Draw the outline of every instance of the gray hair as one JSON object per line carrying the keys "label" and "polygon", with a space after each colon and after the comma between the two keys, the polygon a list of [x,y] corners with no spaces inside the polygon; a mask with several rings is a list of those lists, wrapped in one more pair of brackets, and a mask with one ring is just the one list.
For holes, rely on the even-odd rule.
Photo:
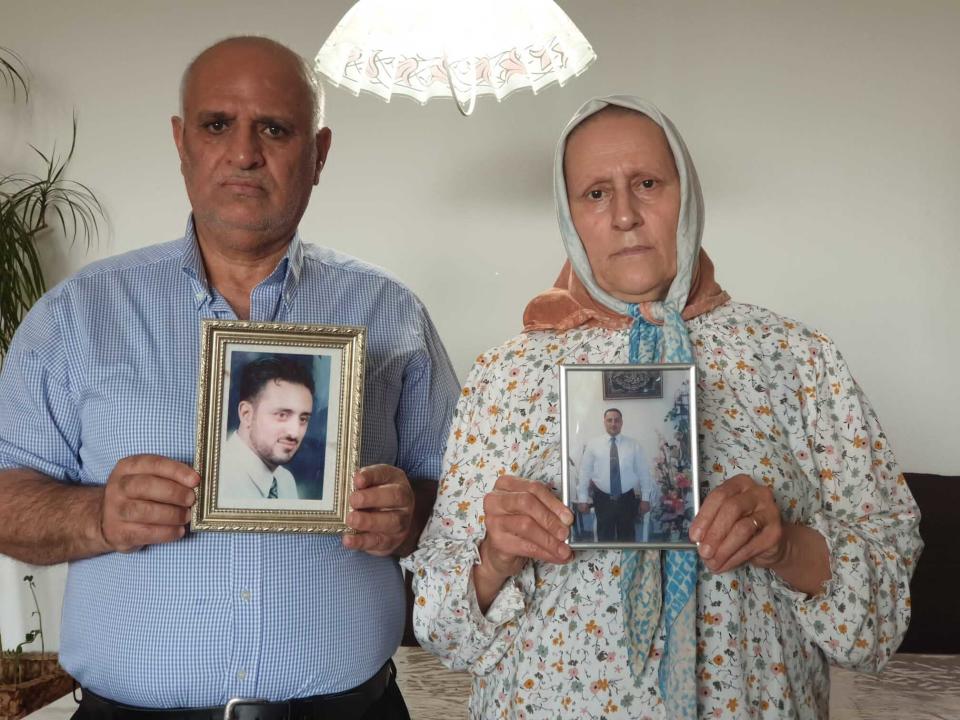
{"label": "gray hair", "polygon": [[311,99],[312,123],[315,132],[323,128],[325,121],[325,92],[323,84],[312,65],[297,53],[281,43],[266,37],[253,35],[229,36],[206,48],[193,58],[182,73],[179,89],[179,111],[182,118],[184,111],[184,102],[187,86],[193,70],[198,60],[212,49],[224,44],[238,42],[250,42],[268,45],[292,55],[296,60],[300,75],[304,81]]}

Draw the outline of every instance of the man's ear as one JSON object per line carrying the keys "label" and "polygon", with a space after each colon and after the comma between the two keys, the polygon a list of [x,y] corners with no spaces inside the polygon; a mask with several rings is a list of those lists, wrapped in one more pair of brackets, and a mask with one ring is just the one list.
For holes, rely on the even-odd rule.
{"label": "man's ear", "polygon": [[239,403],[238,408],[238,413],[241,427],[250,427],[253,410],[253,404],[245,400]]}
{"label": "man's ear", "polygon": [[313,184],[317,185],[319,181],[319,177],[323,167],[326,162],[332,142],[332,132],[329,128],[325,127],[317,132],[315,139],[317,152],[317,160]]}
{"label": "man's ear", "polygon": [[184,127],[182,118],[178,116],[171,116],[171,127],[174,141],[182,164],[184,161],[183,136]]}

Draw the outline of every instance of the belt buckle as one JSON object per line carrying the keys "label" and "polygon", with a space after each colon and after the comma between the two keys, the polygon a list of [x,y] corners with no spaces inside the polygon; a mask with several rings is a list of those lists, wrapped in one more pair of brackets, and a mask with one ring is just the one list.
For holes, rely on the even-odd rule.
{"label": "belt buckle", "polygon": [[234,720],[234,711],[238,706],[249,705],[265,704],[268,702],[264,699],[254,698],[231,698],[227,703],[224,709],[223,720]]}

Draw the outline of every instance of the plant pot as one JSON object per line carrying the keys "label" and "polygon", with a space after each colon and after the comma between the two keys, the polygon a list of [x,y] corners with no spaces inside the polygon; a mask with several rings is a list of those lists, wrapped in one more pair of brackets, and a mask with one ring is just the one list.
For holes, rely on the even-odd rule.
{"label": "plant pot", "polygon": [[0,659],[0,715],[0,720],[18,720],[28,714],[71,692],[73,688],[73,679],[59,666],[56,654],[25,653],[20,657],[21,681],[16,683],[16,664],[14,659],[7,657]]}

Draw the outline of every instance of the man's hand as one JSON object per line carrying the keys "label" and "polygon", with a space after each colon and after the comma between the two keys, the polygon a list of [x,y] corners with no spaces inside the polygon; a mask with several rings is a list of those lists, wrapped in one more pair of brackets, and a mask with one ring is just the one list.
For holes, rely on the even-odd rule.
{"label": "man's hand", "polygon": [[763,568],[776,566],[784,558],[786,542],[780,511],[769,488],[755,482],[749,475],[739,474],[730,478],[708,494],[690,528],[690,539],[699,544],[699,554],[710,571],[718,574],[727,572],[747,563]]}
{"label": "man's hand", "polygon": [[347,525],[358,532],[343,536],[343,546],[353,550],[362,550],[376,556],[389,556],[403,546],[409,545],[408,537],[410,533],[415,501],[413,490],[405,473],[394,466],[379,464],[362,468],[354,477],[354,491],[348,500],[352,509],[347,518]]}
{"label": "man's hand", "polygon": [[108,550],[129,553],[147,545],[174,541],[184,536],[195,499],[194,489],[200,482],[199,475],[190,467],[182,463],[156,455],[135,455],[120,460],[109,477],[103,491],[99,517],[100,531]]}
{"label": "man's hand", "polygon": [[648,513],[651,507],[649,502],[640,500],[638,504],[638,512],[640,516]]}
{"label": "man's hand", "polygon": [[576,503],[576,507],[579,512],[583,514],[589,513],[591,507],[591,503]]}

